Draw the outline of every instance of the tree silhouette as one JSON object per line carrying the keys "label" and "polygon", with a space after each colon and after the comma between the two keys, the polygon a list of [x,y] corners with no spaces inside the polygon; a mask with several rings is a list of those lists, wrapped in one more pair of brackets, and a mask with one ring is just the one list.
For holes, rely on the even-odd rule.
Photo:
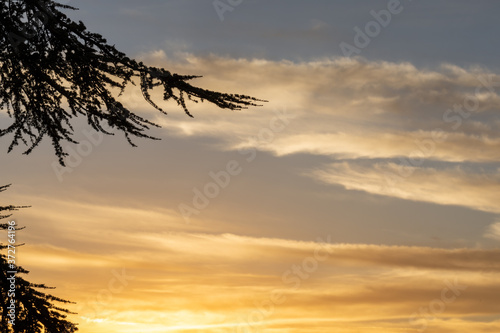
{"label": "tree silhouette", "polygon": [[[0,302],[1,308],[0,319],[0,332],[5,333],[71,333],[78,330],[76,325],[66,320],[66,315],[71,312],[67,310],[56,306],[52,302],[66,303],[70,302],[42,292],[39,289],[54,289],[42,284],[32,284],[16,274],[26,274],[30,272],[19,266],[13,265],[9,261],[9,257],[0,252],[0,264],[1,268],[0,279]],[[10,218],[10,212],[23,207],[9,206],[0,206],[0,219]],[[8,296],[12,292],[10,285],[12,281],[7,279],[13,275],[9,271],[16,271],[15,278],[15,287],[13,297]],[[9,308],[11,299],[15,300],[15,308],[14,315],[9,316]],[[9,223],[0,223],[0,229],[5,230],[9,229]],[[0,243],[1,252],[9,246]],[[5,186],[0,186],[0,192],[5,191],[9,185]],[[11,325],[8,320],[14,318],[15,325]],[[12,231],[14,226],[10,226],[10,227]],[[16,231],[21,229],[17,228]]]}
{"label": "tree silhouette", "polygon": [[21,142],[28,147],[24,154],[29,154],[45,136],[50,138],[60,163],[64,165],[63,157],[67,155],[61,145],[62,140],[77,143],[72,137],[74,131],[70,121],[75,116],[86,116],[89,125],[95,130],[108,134],[114,134],[103,128],[103,124],[124,133],[128,141],[132,146],[131,136],[155,139],[144,132],[152,126],[160,126],[135,114],[122,105],[114,96],[119,91],[118,97],[129,83],[135,85],[134,79],[138,80],[145,100],[160,112],[167,113],[151,99],[150,93],[153,88],[162,86],[164,101],[173,100],[191,117],[186,104],[187,100],[195,102],[206,100],[224,109],[237,110],[265,101],[249,96],[216,92],[193,86],[187,82],[200,76],[171,74],[168,70],[149,66],[128,57],[106,41],[101,35],[89,32],[82,22],[74,22],[57,8],[77,9],[51,0],[2,0],[0,15],[0,105],[14,121],[9,127],[0,130],[0,137],[12,133],[13,137],[8,152]]}

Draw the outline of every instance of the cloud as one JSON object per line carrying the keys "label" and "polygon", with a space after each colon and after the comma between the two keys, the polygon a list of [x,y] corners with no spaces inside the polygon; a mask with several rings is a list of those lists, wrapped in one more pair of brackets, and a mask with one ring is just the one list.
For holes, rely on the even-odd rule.
{"label": "cloud", "polygon": [[484,172],[472,172],[460,167],[439,169],[431,167],[414,167],[406,159],[405,163],[380,162],[368,166],[350,162],[334,163],[323,169],[308,173],[309,175],[327,183],[342,185],[347,189],[364,191],[370,193],[395,197],[403,199],[428,202],[445,205],[457,205],[490,212],[500,213],[500,209],[497,204],[500,187],[500,179],[499,170],[490,173]]}
{"label": "cloud", "polygon": [[[383,267],[397,269],[410,268],[427,271],[439,270],[479,272],[488,271],[500,272],[498,261],[500,257],[500,249],[443,249],[423,247],[328,243],[328,238],[319,238],[317,242],[310,242],[272,238],[261,238],[228,234],[172,233],[158,233],[138,232],[123,240],[136,245],[129,250],[120,250],[121,254],[117,252],[112,256],[105,254],[86,254],[82,251],[69,251],[43,245],[37,247],[31,246],[25,251],[28,258],[41,252],[46,254],[47,261],[53,262],[54,267],[72,267],[76,265],[87,268],[104,266],[108,261],[108,266],[147,267],[156,267],[160,271],[171,271],[181,267],[184,274],[190,272],[196,275],[201,261],[208,267],[213,264],[221,264],[226,267],[223,273],[212,271],[212,274],[234,274],[246,280],[242,274],[250,274],[249,267],[255,276],[276,273],[277,266],[287,269],[290,264],[299,263],[308,257],[315,258],[324,266],[335,267],[362,267],[366,269]],[[31,267],[47,267],[47,262],[29,261]],[[76,264],[64,258],[73,258],[81,263]],[[114,237],[114,233],[109,233],[110,237]]]}
{"label": "cloud", "polygon": [[[367,244],[333,244],[272,238],[261,238],[227,234],[197,234],[181,233],[166,235],[155,233],[137,233],[129,240],[140,245],[141,249],[122,247],[117,251],[92,254],[61,249],[29,246],[22,253],[38,277],[48,274],[52,276],[51,283],[72,290],[72,299],[80,304],[68,307],[78,312],[82,330],[103,329],[109,326],[133,328],[139,325],[152,331],[166,331],[234,329],[266,308],[267,314],[255,323],[256,327],[261,325],[278,329],[288,328],[298,332],[300,328],[309,325],[314,329],[342,327],[361,328],[371,322],[384,327],[388,325],[400,330],[412,327],[408,321],[412,314],[445,294],[451,301],[446,304],[446,312],[437,314],[435,324],[442,324],[441,319],[452,317],[473,326],[474,322],[467,319],[471,314],[482,316],[494,315],[497,301],[500,251],[496,249],[440,249],[424,247],[371,245]],[[124,267],[128,275],[134,277],[123,290],[107,299],[101,297],[114,276],[110,267]],[[269,303],[275,293],[281,294],[280,303]],[[41,252],[48,257],[47,261],[35,263]],[[458,287],[454,298],[450,286]],[[56,276],[52,275],[55,269],[60,273]],[[307,314],[303,314],[304,307],[308,309]],[[54,262],[53,256],[61,259]],[[108,262],[106,267],[99,264]]]}
{"label": "cloud", "polygon": [[[445,205],[458,205],[490,212],[498,212],[494,194],[499,185],[497,175],[480,169],[500,168],[500,122],[497,117],[500,106],[500,75],[479,67],[462,68],[448,64],[432,69],[420,69],[409,63],[376,62],[359,59],[333,58],[299,63],[258,59],[234,59],[215,56],[197,56],[187,53],[176,53],[174,57],[158,49],[140,57],[147,63],[167,68],[173,72],[204,75],[201,79],[193,80],[193,84],[215,90],[252,95],[272,101],[262,107],[236,112],[221,110],[207,103],[189,104],[195,119],[187,117],[178,106],[171,103],[163,106],[169,115],[165,116],[156,112],[145,102],[139,89],[127,90],[122,102],[165,127],[162,136],[201,137],[210,139],[210,144],[217,149],[231,151],[249,147],[270,152],[277,156],[296,154],[324,156],[333,160],[349,159],[348,164],[334,163],[330,166],[316,166],[317,171],[306,173],[329,184],[339,184],[350,190],[360,190],[375,194]],[[291,114],[291,121],[278,131],[269,126],[278,112]],[[412,174],[393,186],[387,186],[387,175],[396,172],[396,178],[400,178],[401,168]],[[475,164],[475,172],[466,171],[464,163]],[[161,101],[161,91],[156,91],[154,98]],[[409,166],[398,167],[402,158]],[[359,163],[355,160],[373,160],[369,163]]]}
{"label": "cloud", "polygon": [[[257,145],[253,139],[274,115],[274,110],[285,110],[296,117],[290,127],[276,135],[274,140],[258,147],[280,155],[304,153],[346,158],[391,158],[408,155],[420,150],[430,139],[433,146],[430,152],[423,152],[426,158],[444,161],[498,162],[500,158],[500,122],[497,115],[500,108],[500,75],[480,67],[461,68],[450,64],[431,69],[420,69],[409,63],[396,63],[343,58],[320,59],[307,62],[275,61],[260,59],[235,59],[213,55],[199,56],[184,52],[168,54],[161,48],[139,56],[148,64],[164,67],[175,73],[202,75],[204,78],[192,80],[193,84],[213,90],[250,95],[269,100],[262,108],[252,108],[239,112],[227,112],[207,103],[188,103],[195,120],[187,117],[174,102],[161,103],[162,93],[159,89],[152,95],[169,114],[165,116],[157,112],[144,100],[140,89],[127,89],[121,100],[132,109],[161,124],[165,130],[164,135],[212,137],[222,142],[221,148],[236,149],[242,146]],[[432,142],[434,132],[442,133],[447,137],[437,142]],[[320,21],[313,23],[321,26]]]}
{"label": "cloud", "polygon": [[[280,136],[271,143],[259,147],[272,151],[279,156],[297,153],[306,153],[352,159],[365,158],[393,158],[403,156],[410,156],[421,159],[430,159],[442,161],[461,162],[467,161],[482,162],[500,161],[500,138],[496,139],[461,133],[445,133],[438,131],[431,132],[421,131],[415,132],[373,132],[363,133],[343,132],[319,134],[303,134]],[[252,145],[252,140],[238,145],[234,148],[241,148]]]}
{"label": "cloud", "polygon": [[[262,109],[254,108],[236,114],[223,111],[204,103],[191,105],[194,115],[202,120],[187,118],[181,112],[173,112],[167,117],[156,118],[167,130],[175,130],[184,135],[214,136],[227,142],[232,148],[249,143],[245,140],[254,134],[272,115],[271,109],[286,109],[297,117],[297,123],[292,130],[281,133],[278,139],[266,148],[280,155],[293,153],[340,154],[357,157],[362,156],[383,157],[408,154],[415,150],[415,141],[428,139],[432,132],[440,132],[447,137],[439,143],[439,149],[432,157],[437,159],[457,161],[472,160],[486,161],[498,160],[499,135],[500,121],[488,118],[497,112],[500,105],[500,96],[495,92],[500,85],[500,76],[479,68],[464,69],[447,64],[435,70],[421,70],[408,63],[373,62],[340,58],[298,63],[257,59],[232,59],[214,56],[198,57],[187,53],[169,59],[161,49],[142,56],[146,61],[185,74],[199,74],[205,77],[193,83],[216,90],[247,94],[270,100]],[[131,105],[150,110],[138,91],[125,97]],[[471,154],[472,149],[479,146],[478,154]],[[216,130],[223,127],[225,131]]]}
{"label": "cloud", "polygon": [[[203,57],[185,53],[171,57],[157,57],[163,50],[156,50],[141,56],[144,60],[157,66],[163,66],[178,73],[203,75],[204,79],[193,82],[217,90],[247,94],[270,100],[273,105],[286,106],[301,113],[307,122],[302,129],[311,130],[308,124],[321,125],[319,129],[328,130],[334,125],[333,121],[325,124],[324,119],[351,120],[366,120],[357,126],[370,127],[374,125],[389,128],[393,125],[402,126],[411,126],[406,120],[395,116],[400,115],[412,117],[418,129],[426,123],[431,128],[437,125],[450,129],[459,120],[444,120],[443,116],[447,109],[453,109],[454,105],[463,105],[461,109],[454,112],[453,115],[460,115],[459,111],[467,122],[479,121],[479,115],[488,111],[497,110],[500,103],[500,98],[496,91],[500,84],[500,76],[480,68],[465,69],[446,64],[434,70],[422,70],[408,63],[373,62],[343,58],[328,59],[299,63],[287,61],[272,61],[260,59],[235,59],[220,57],[214,55]],[[193,109],[201,109],[213,116],[215,120],[223,113],[215,108],[192,104]],[[473,111],[467,111],[466,106],[474,102],[478,103]],[[244,114],[257,112],[252,109]]]}

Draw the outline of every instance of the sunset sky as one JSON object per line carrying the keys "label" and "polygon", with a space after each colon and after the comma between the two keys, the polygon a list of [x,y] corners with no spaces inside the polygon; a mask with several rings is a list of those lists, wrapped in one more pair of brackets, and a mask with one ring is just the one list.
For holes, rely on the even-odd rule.
{"label": "sunset sky", "polygon": [[[30,271],[27,280],[56,287],[52,294],[78,303],[68,306],[82,333],[254,333],[307,333],[404,332],[411,333],[500,332],[500,43],[498,39],[500,2],[483,0],[371,0],[340,1],[256,0],[185,1],[179,0],[72,0],[63,2],[80,10],[64,12],[132,57],[177,73],[203,75],[192,84],[213,90],[249,95],[270,101],[261,106],[235,112],[202,103],[187,105],[195,118],[190,118],[174,103],[161,103],[161,91],[153,95],[169,115],[162,115],[145,102],[138,86],[128,88],[119,100],[139,114],[163,126],[150,132],[162,141],[136,139],[137,148],[131,147],[121,133],[104,137],[90,131],[84,120],[75,121],[75,136],[81,145],[64,144],[71,155],[64,170],[59,165],[48,140],[26,157],[22,146],[7,154],[10,137],[1,139],[0,185],[13,184],[7,192],[2,193],[0,205],[31,205],[13,214],[16,221],[27,228],[19,232],[18,263]],[[13,121],[2,111],[0,123],[3,129]]]}

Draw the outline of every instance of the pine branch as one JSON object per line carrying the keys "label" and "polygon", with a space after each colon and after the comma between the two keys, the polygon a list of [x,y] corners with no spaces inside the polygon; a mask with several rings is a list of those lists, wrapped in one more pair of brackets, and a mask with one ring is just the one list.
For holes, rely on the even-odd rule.
{"label": "pine branch", "polygon": [[[76,9],[50,0],[19,0],[1,2],[0,10],[0,108],[5,109],[14,122],[0,132],[0,136],[13,135],[9,151],[21,144],[28,147],[24,154],[30,154],[46,136],[51,140],[56,155],[63,166],[66,154],[62,146],[63,142],[77,143],[73,138],[74,130],[71,124],[73,117],[84,116],[94,130],[110,134],[104,127],[123,132],[130,144],[134,145],[130,137],[157,139],[145,133],[151,128],[158,125],[132,112],[121,104],[113,94],[114,89],[122,91],[137,78],[140,82],[140,86],[144,99],[155,109],[166,114],[151,97],[151,91],[157,87],[162,87],[164,101],[173,100],[188,116],[193,117],[188,108],[186,99],[193,102],[208,101],[223,109],[241,110],[265,101],[250,96],[217,92],[193,86],[187,82],[200,76],[172,74],[163,68],[151,67],[131,59],[111,45],[101,35],[89,32],[82,22],[74,22],[57,8]],[[68,108],[62,106],[67,102]]]}

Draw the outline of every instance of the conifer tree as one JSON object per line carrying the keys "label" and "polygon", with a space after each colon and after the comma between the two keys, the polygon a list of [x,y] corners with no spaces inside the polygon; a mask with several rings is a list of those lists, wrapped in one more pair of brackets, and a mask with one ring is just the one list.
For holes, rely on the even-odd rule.
{"label": "conifer tree", "polygon": [[[42,292],[42,290],[53,289],[43,284],[38,284],[30,283],[18,274],[24,275],[30,273],[23,268],[14,264],[12,257],[14,257],[11,246],[10,258],[3,253],[9,248],[8,244],[4,244],[0,242],[0,264],[1,268],[0,273],[0,332],[5,333],[71,333],[78,330],[76,325],[66,320],[67,315],[69,311],[54,304],[55,303],[71,303],[68,301]],[[23,207],[11,206],[0,206],[0,219],[7,219],[12,216],[11,212]],[[21,230],[12,224],[6,223],[0,223],[0,230],[14,230],[16,231]],[[5,191],[9,185],[0,187],[0,192]],[[15,307],[12,311],[11,300],[15,300]],[[11,289],[11,282],[14,282],[15,288]],[[15,274],[9,273],[13,271],[18,272]]]}
{"label": "conifer tree", "polygon": [[0,137],[7,135],[13,136],[8,152],[21,143],[29,147],[24,153],[29,154],[45,136],[50,139],[60,163],[64,165],[63,157],[67,155],[61,145],[61,141],[76,143],[72,136],[74,130],[71,124],[72,117],[85,116],[88,123],[94,130],[113,135],[105,126],[124,133],[129,143],[133,145],[131,136],[155,139],[146,133],[150,127],[158,125],[132,112],[119,102],[117,91],[123,92],[124,88],[136,80],[146,101],[159,112],[167,113],[151,99],[151,90],[161,86],[164,101],[174,100],[189,117],[187,101],[197,102],[206,100],[224,109],[235,110],[257,105],[261,100],[249,96],[217,92],[193,86],[188,82],[200,76],[174,74],[165,69],[148,66],[128,57],[111,45],[99,34],[90,32],[82,22],[74,22],[61,11],[75,8],[49,0],[8,0],[0,3],[0,108],[4,109],[13,120],[12,125],[0,130]]}

